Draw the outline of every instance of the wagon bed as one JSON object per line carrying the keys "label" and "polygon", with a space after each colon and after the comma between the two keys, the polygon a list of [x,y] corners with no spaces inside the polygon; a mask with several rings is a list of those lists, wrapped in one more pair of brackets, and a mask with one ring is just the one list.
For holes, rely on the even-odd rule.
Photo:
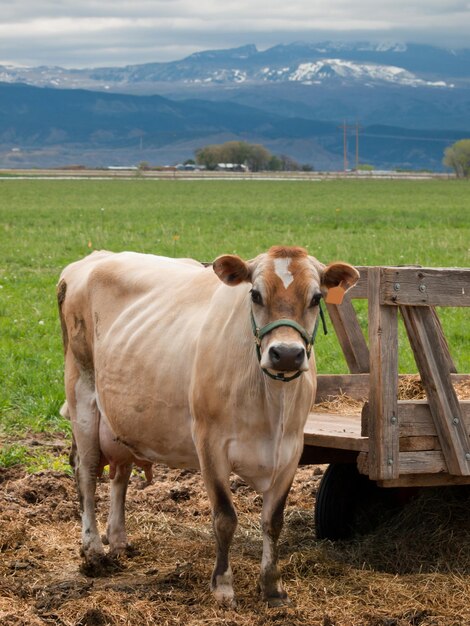
{"label": "wagon bed", "polygon": [[[459,400],[455,387],[462,384],[470,387],[470,374],[457,374],[435,306],[470,307],[470,269],[405,267],[358,267],[361,277],[357,285],[347,293],[341,305],[327,304],[329,314],[350,371],[346,376],[318,376],[317,403],[340,393],[363,401],[361,408],[348,414],[318,412],[314,406],[305,426],[303,463],[353,463],[360,474],[382,487],[395,487],[470,484],[470,400]],[[402,317],[426,396],[425,400],[398,400],[398,313]],[[364,336],[352,303],[353,298],[368,299],[368,343]]]}
{"label": "wagon bed", "polygon": [[364,452],[368,452],[368,437],[362,435],[361,428],[361,414],[340,414],[320,412],[311,412],[308,417],[304,430],[304,445],[312,447],[347,451]]}

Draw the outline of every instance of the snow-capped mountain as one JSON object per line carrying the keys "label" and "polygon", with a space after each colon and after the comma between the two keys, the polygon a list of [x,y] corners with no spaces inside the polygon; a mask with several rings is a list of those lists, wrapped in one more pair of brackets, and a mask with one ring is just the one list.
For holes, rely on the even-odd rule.
{"label": "snow-capped mountain", "polygon": [[191,85],[212,84],[225,85],[299,82],[305,84],[381,84],[385,83],[410,87],[450,88],[457,82],[470,82],[470,50],[451,51],[429,46],[408,45],[390,42],[372,44],[367,42],[353,43],[324,42],[319,44],[297,43],[275,46],[261,52],[252,44],[233,49],[201,51],[181,60],[167,63],[151,63],[114,68],[101,68],[70,70],[59,67],[25,67],[0,66],[0,82],[23,82],[30,85],[64,88],[80,88],[116,91],[145,92],[158,91],[159,86],[170,83]]}
{"label": "snow-capped mountain", "polygon": [[400,67],[375,64],[367,64],[341,60],[336,58],[307,63],[301,63],[294,69],[289,67],[280,69],[263,68],[260,73],[262,79],[275,81],[284,80],[301,82],[306,85],[315,83],[320,84],[326,81],[354,81],[369,84],[382,82],[410,86],[451,87],[455,86],[444,81],[430,81],[418,78],[415,74]]}
{"label": "snow-capped mountain", "polygon": [[122,69],[68,70],[58,67],[21,68],[10,66],[0,66],[0,82],[15,83],[19,82],[36,86],[43,86],[61,88],[88,88],[111,90],[118,86],[122,89],[126,84],[134,88],[139,83],[180,82],[187,84],[232,84],[248,83],[255,84],[271,82],[299,82],[305,85],[336,82],[369,84],[392,83],[396,85],[453,88],[455,84],[441,80],[426,80],[401,67],[367,63],[359,63],[338,58],[331,58],[279,67],[278,65],[250,69],[236,68],[202,68],[189,72],[188,70],[168,76],[163,67],[160,71],[143,71],[148,66],[139,66]]}

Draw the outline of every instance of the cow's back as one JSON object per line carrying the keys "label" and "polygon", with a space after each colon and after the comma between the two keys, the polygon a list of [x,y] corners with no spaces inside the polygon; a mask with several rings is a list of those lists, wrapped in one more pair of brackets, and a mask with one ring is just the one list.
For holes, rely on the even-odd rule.
{"label": "cow's back", "polygon": [[[175,465],[197,465],[191,434],[187,394],[191,369],[190,363],[201,323],[213,292],[220,283],[211,269],[191,260],[175,259],[130,253],[114,254],[100,251],[68,267],[62,272],[59,290],[65,291],[62,306],[62,315],[67,329],[69,348],[80,368],[94,377],[98,407],[114,433],[142,457]],[[162,442],[150,449],[147,441]]]}

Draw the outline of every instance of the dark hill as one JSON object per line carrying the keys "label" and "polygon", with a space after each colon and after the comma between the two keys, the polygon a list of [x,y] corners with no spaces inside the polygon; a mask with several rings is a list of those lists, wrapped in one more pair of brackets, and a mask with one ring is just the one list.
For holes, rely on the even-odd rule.
{"label": "dark hill", "polygon": [[[226,101],[186,100],[175,101],[159,96],[137,96],[93,91],[41,88],[20,84],[0,83],[0,167],[13,167],[64,165],[72,162],[90,165],[104,165],[112,162],[129,164],[145,160],[161,164],[176,162],[193,156],[194,149],[210,143],[238,139],[265,144],[273,153],[282,153],[302,162],[312,164],[317,169],[340,169],[342,165],[343,139],[338,123],[270,113],[251,106]],[[374,164],[378,168],[398,167],[440,169],[444,147],[469,133],[459,131],[433,130],[415,130],[381,125],[361,128],[360,149],[361,161]],[[350,163],[354,163],[354,136],[349,138]]]}

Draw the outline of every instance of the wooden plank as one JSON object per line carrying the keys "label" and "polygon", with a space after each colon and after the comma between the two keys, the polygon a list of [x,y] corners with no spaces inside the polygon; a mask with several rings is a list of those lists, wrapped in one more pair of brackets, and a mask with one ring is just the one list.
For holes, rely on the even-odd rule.
{"label": "wooden plank", "polygon": [[454,268],[415,268],[385,267],[383,271],[383,287],[381,295],[381,303],[391,305],[436,306],[451,306],[455,307],[470,306],[470,269]]}
{"label": "wooden plank", "polygon": [[[431,413],[430,406],[426,400],[420,400],[416,401],[398,401],[397,406],[398,410],[399,438],[412,437],[437,436],[436,428]],[[368,436],[368,423],[371,418],[369,403],[366,402],[362,410],[361,423],[362,424],[361,431],[362,436]],[[460,408],[467,432],[470,432],[470,401],[459,401]]]}
{"label": "wooden plank", "polygon": [[470,485],[470,477],[462,477],[452,476],[448,474],[413,474],[402,476],[396,479],[385,481],[378,481],[377,484],[381,487],[385,488],[404,487],[423,487],[442,486],[465,485]]}
{"label": "wooden plank", "polygon": [[357,463],[357,467],[359,472],[360,473],[367,476],[369,475],[369,454],[366,452],[360,452],[358,455],[356,463]]}
{"label": "wooden plank", "polygon": [[[352,398],[359,400],[365,400],[369,394],[369,374],[344,374],[340,375],[322,374],[317,375],[317,387],[316,402],[326,401],[330,397],[344,394]],[[453,383],[470,382],[470,374],[451,374],[451,379]],[[400,378],[405,375],[401,375]]]}
{"label": "wooden plank", "polygon": [[[342,415],[311,412],[304,429],[304,445],[309,446],[329,448],[335,448],[340,450],[368,451],[368,438],[361,435],[361,424],[359,415]],[[414,436],[400,437],[399,442],[400,452],[413,451],[440,450],[439,440],[436,435],[432,436]]]}
{"label": "wooden plank", "polygon": [[443,353],[434,319],[429,308],[425,307],[400,307],[410,342],[426,393],[436,429],[447,465],[449,473],[455,475],[470,475],[470,439],[465,427],[462,414],[456,394],[451,382],[451,377],[448,368],[448,363]]}
{"label": "wooden plank", "polygon": [[389,479],[375,479],[371,473],[371,454],[361,450],[358,456],[357,463],[358,469],[360,473],[367,475],[373,480],[380,480],[384,482],[388,482],[404,475],[434,474],[443,473],[448,473],[445,458],[441,451],[436,451],[423,451],[401,452],[398,454],[399,476]]}
{"label": "wooden plank", "polygon": [[355,286],[348,291],[345,295],[344,302],[353,299],[366,299],[368,296],[368,276],[369,266],[356,266],[356,269],[359,271],[360,277],[358,281]]}
{"label": "wooden plank", "polygon": [[[428,435],[437,436],[437,432],[428,402],[424,401],[398,401],[398,409],[400,436],[424,436]],[[470,401],[460,401],[459,405],[462,416],[467,432],[470,432]]]}
{"label": "wooden plank", "polygon": [[304,429],[305,433],[324,431],[340,433],[346,433],[355,438],[362,438],[360,430],[360,416],[357,414],[347,414],[349,415],[331,413],[317,412],[310,412],[307,419]]}
{"label": "wooden plank", "polygon": [[441,347],[442,352],[446,360],[448,370],[452,373],[456,373],[457,369],[450,353],[450,352],[446,337],[445,337],[440,319],[434,307],[430,307],[431,315],[434,319],[434,323],[439,339],[439,343]]}
{"label": "wooden plank", "polygon": [[426,451],[435,450],[441,450],[439,440],[437,436],[415,436],[411,437],[399,437],[399,448],[400,452]]}
{"label": "wooden plank", "polygon": [[399,457],[399,475],[414,474],[422,474],[447,473],[447,465],[443,453],[440,451],[421,451],[417,452],[400,452]]}
{"label": "wooden plank", "polygon": [[359,400],[363,400],[367,398],[369,394],[369,374],[349,374],[345,375],[317,375],[317,388],[315,402],[320,402],[327,401],[329,398],[344,394],[352,398]]}
{"label": "wooden plank", "polygon": [[[387,276],[392,275],[395,270],[399,270],[401,275],[411,274],[411,276],[417,276],[420,271],[424,272],[422,275],[426,277],[434,272],[449,272],[452,276],[461,272],[467,272],[469,268],[447,268],[443,269],[429,268],[423,268],[420,266],[398,266],[396,267],[387,267]],[[355,266],[360,274],[360,278],[354,287],[345,294],[345,299],[368,299],[368,278],[369,266]],[[410,280],[409,277],[407,283],[404,284],[405,291]],[[394,293],[395,280],[392,285]],[[387,286],[387,294],[391,288]],[[389,304],[396,304],[395,300]],[[469,283],[467,278],[467,288]],[[416,274],[412,274],[413,270]],[[432,286],[435,283],[431,282]],[[454,306],[461,306],[459,305],[451,305]]]}
{"label": "wooden plank", "polygon": [[367,373],[369,370],[369,350],[357,318],[355,310],[350,300],[346,300],[340,305],[327,304],[327,309],[347,363],[351,373]]}
{"label": "wooden plank", "polygon": [[399,466],[398,462],[399,444],[397,410],[398,378],[398,332],[397,311],[395,307],[385,306],[380,303],[380,291],[382,272],[382,268],[370,268],[368,275],[370,372],[370,389],[369,400],[371,413],[375,418],[369,422],[369,474],[371,479],[378,480],[397,478],[399,474]]}
{"label": "wooden plank", "polygon": [[321,413],[310,413],[307,420],[304,430],[304,444],[310,446],[359,451],[368,449],[368,439],[361,436],[361,424],[359,415],[344,415]]}

